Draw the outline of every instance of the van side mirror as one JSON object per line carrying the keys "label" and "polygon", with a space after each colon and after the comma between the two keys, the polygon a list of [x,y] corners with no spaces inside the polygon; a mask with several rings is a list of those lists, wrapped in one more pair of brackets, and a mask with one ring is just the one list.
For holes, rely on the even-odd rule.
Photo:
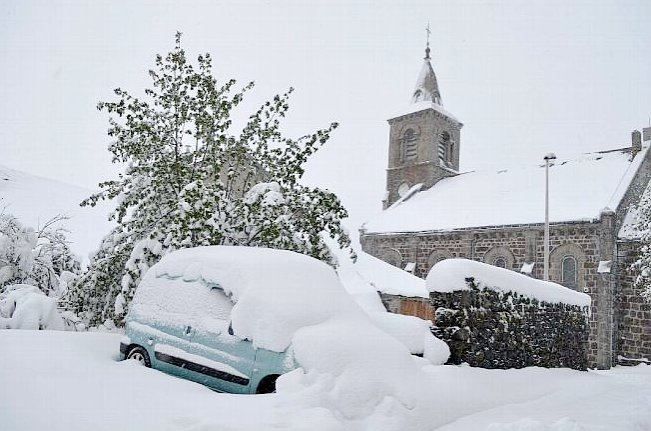
{"label": "van side mirror", "polygon": [[234,332],[232,326],[232,322],[233,321],[229,322],[228,331],[227,331],[229,335],[234,335]]}

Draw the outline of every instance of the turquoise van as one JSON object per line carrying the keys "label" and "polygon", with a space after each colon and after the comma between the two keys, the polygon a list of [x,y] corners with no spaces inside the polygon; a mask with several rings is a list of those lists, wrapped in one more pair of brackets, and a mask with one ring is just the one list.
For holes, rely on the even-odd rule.
{"label": "turquoise van", "polygon": [[[217,391],[239,394],[258,394],[274,392],[276,379],[282,374],[298,368],[288,351],[277,352],[255,347],[250,340],[240,338],[233,331],[230,316],[234,304],[230,295],[221,287],[219,275],[208,280],[201,276],[201,271],[190,264],[178,271],[160,271],[157,264],[149,270],[137,290],[126,318],[125,336],[120,343],[120,359],[133,359],[148,367],[154,368],[172,375],[200,383]],[[183,250],[164,257],[167,263],[174,260],[175,254],[183,255]]]}

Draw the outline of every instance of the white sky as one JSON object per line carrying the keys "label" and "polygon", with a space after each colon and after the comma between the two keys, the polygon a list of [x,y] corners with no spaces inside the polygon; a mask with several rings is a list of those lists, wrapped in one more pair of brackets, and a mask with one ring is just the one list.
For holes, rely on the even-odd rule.
{"label": "white sky", "polygon": [[326,147],[310,161],[306,181],[336,190],[357,221],[379,209],[383,194],[388,141],[387,117],[407,104],[422,62],[426,22],[431,21],[434,66],[446,108],[465,123],[461,141],[461,170],[539,163],[546,152],[553,151],[561,158],[588,151],[629,144],[631,130],[647,126],[651,112],[651,1],[552,1],[530,2],[442,1],[234,2],[141,2],[5,1],[0,2],[0,163],[21,170],[89,187],[115,174],[106,147],[106,116],[95,109],[97,101],[111,98],[111,90],[118,86],[138,93],[149,82],[145,71],[152,66],[154,54],[170,50],[176,29],[184,32],[184,46],[193,55],[206,51],[213,55],[217,76],[258,83],[241,115],[251,112],[257,104],[292,85],[296,88],[285,130],[296,136],[337,120],[342,124]]}

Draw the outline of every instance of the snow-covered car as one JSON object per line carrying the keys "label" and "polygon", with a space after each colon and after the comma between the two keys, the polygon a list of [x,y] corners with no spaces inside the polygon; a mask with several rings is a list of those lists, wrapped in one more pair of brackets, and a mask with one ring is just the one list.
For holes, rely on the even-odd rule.
{"label": "snow-covered car", "polygon": [[298,327],[311,323],[320,323],[339,308],[356,307],[339,282],[333,269],[318,260],[292,252],[259,248],[214,246],[180,250],[166,256],[149,270],[139,285],[126,318],[126,332],[120,346],[122,358],[138,360],[143,364],[176,376],[199,382],[215,390],[232,393],[265,393],[274,391],[276,377],[296,368],[289,339]]}

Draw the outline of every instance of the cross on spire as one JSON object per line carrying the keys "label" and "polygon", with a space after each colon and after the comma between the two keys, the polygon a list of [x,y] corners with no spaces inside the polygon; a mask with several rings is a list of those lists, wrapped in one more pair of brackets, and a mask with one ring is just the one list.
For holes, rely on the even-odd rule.
{"label": "cross on spire", "polygon": [[431,33],[429,21],[426,28],[426,48],[425,52],[426,54],[425,59],[428,60],[430,59],[430,35]]}

